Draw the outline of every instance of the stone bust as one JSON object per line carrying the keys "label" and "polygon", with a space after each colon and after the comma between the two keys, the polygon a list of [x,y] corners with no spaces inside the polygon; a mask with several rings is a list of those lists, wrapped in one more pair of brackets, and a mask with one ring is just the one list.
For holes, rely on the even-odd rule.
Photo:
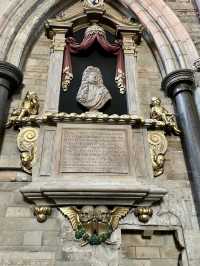
{"label": "stone bust", "polygon": [[78,92],[76,99],[79,103],[88,109],[92,112],[98,112],[98,110],[102,108],[108,101],[112,99],[112,98],[107,88],[104,86],[101,72],[99,68],[91,66],[88,66],[84,71],[83,73],[81,85]]}

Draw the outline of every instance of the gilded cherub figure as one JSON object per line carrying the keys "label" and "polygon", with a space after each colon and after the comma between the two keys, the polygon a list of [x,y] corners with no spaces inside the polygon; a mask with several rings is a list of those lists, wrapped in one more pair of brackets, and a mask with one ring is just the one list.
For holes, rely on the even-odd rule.
{"label": "gilded cherub figure", "polygon": [[116,230],[119,224],[120,219],[126,216],[129,212],[129,208],[121,207],[116,207],[112,210],[110,210],[105,206],[97,206],[96,208],[92,206],[85,206],[80,209],[73,207],[65,207],[59,208],[62,214],[70,220],[72,227],[75,232],[75,238],[82,241],[81,245],[83,246],[88,244],[93,245],[99,245],[103,243],[112,244],[108,240],[111,236],[114,230]]}
{"label": "gilded cherub figure", "polygon": [[37,115],[39,111],[39,99],[36,93],[28,91],[21,105],[13,114],[18,115],[18,119],[20,120],[24,117],[27,117],[31,115]]}
{"label": "gilded cherub figure", "polygon": [[37,115],[39,112],[39,107],[40,107],[39,103],[39,99],[36,93],[28,91],[26,94],[26,95],[21,104],[21,106],[13,110],[13,111],[6,126],[9,127],[13,125],[15,125],[16,120],[20,120],[25,117],[28,117],[32,115]]}
{"label": "gilded cherub figure", "polygon": [[164,122],[166,124],[167,128],[171,130],[176,135],[180,135],[181,133],[181,132],[178,128],[176,124],[176,119],[174,114],[169,112],[169,111],[164,108],[161,104],[161,100],[159,98],[155,97],[153,97],[151,101],[151,105],[150,106],[151,108],[150,117],[153,119]]}

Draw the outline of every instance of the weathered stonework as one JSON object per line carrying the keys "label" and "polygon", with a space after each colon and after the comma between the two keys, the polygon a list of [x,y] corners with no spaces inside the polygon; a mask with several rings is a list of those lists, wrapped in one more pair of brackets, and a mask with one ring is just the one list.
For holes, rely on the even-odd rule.
{"label": "weathered stonework", "polygon": [[[154,214],[146,225],[139,222],[132,212],[121,222],[118,230],[113,233],[112,240],[118,244],[110,246],[93,247],[89,246],[81,248],[79,243],[75,242],[72,228],[68,221],[54,207],[52,214],[44,224],[38,223],[33,214],[33,206],[25,202],[20,192],[26,185],[32,185],[32,177],[21,172],[20,157],[16,142],[17,132],[12,129],[8,129],[3,136],[0,154],[0,265],[49,266],[76,266],[81,265],[86,266],[97,265],[106,266],[110,265],[114,266],[119,265],[128,266],[132,265],[145,266],[174,266],[178,264],[178,256],[182,252],[182,265],[200,266],[200,259],[198,250],[200,235],[189,180],[190,175],[187,171],[180,138],[175,136],[166,136],[168,143],[168,151],[166,155],[165,172],[154,180],[150,157],[146,129],[134,129],[134,134],[130,142],[133,157],[130,172],[137,177],[137,181],[144,189],[149,186],[162,188],[168,192],[160,206],[156,205],[153,209]],[[145,33],[141,43],[137,48],[137,94],[140,113],[145,118],[149,118],[149,106],[152,96],[160,97],[163,104],[169,111],[174,112],[171,102],[160,89],[162,78],[166,72],[185,66],[191,67],[196,55],[194,51],[194,46],[200,52],[199,40],[200,36],[199,23],[192,1],[185,0],[169,1],[146,1],[125,0],[126,4],[134,10],[153,37],[146,37]],[[22,65],[23,60],[24,86],[20,94],[14,96],[11,102],[9,113],[19,105],[28,90],[36,92],[39,97],[41,107],[40,112],[44,111],[44,103],[47,98],[47,84],[50,54],[50,42],[43,33],[39,35],[39,31],[46,17],[50,17],[62,9],[68,10],[66,1],[49,1],[42,3],[38,1],[15,1],[0,3],[1,28],[0,53],[0,59],[7,59],[12,63]],[[56,133],[53,126],[45,127],[41,126],[40,133],[46,141],[39,148],[43,149],[43,160],[37,163],[36,168],[40,163],[40,170],[33,169],[33,178],[40,175],[45,188],[51,179],[53,147],[56,139]],[[120,169],[114,176],[106,175],[106,183],[100,185],[109,187],[117,178],[117,185],[120,189],[124,176],[119,177]],[[66,187],[80,184],[78,179],[74,184],[74,175],[63,181],[61,186]],[[89,176],[86,172],[82,180],[85,185],[94,186],[93,176]],[[29,44],[26,53],[21,53],[23,46],[28,40]],[[171,13],[166,6],[175,12],[181,23]],[[76,14],[77,8],[73,7],[67,12]],[[123,172],[126,176],[129,171],[129,167],[125,166]],[[34,25],[36,26],[33,34],[28,34]],[[102,181],[102,175],[96,179],[97,183]],[[135,180],[127,179],[130,183],[134,184]],[[187,28],[185,32],[181,31],[183,26]],[[114,8],[113,15],[119,13]],[[175,244],[178,238],[179,249]],[[58,106],[53,106],[51,110],[55,110]],[[151,195],[148,191],[148,203]],[[58,90],[54,96],[59,97]],[[49,191],[47,197],[52,196]],[[51,83],[52,89],[56,88]],[[44,11],[44,17],[40,16]],[[160,67],[163,61],[164,67]],[[86,198],[83,204],[87,204]],[[167,23],[162,25],[163,20]],[[76,6],[80,8],[80,3]],[[43,198],[40,203],[44,203]]]}

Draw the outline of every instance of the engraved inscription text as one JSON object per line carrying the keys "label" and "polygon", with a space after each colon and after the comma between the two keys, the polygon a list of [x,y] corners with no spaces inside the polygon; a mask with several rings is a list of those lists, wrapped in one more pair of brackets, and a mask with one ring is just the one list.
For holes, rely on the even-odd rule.
{"label": "engraved inscription text", "polygon": [[62,145],[60,167],[60,172],[65,173],[108,173],[128,174],[128,163],[129,159],[128,152],[128,140],[127,131],[123,130],[111,130],[89,129],[71,129],[63,129],[62,140]]}

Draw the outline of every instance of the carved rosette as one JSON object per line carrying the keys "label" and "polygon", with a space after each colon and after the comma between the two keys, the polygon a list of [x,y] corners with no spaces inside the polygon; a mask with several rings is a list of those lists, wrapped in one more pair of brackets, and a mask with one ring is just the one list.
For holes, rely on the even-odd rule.
{"label": "carved rosette", "polygon": [[150,151],[151,155],[152,163],[153,168],[154,176],[155,177],[162,175],[164,171],[165,155],[167,151],[168,146],[168,142],[163,132],[155,131],[153,131],[148,133],[148,140],[150,147]]}
{"label": "carved rosette", "polygon": [[35,160],[36,150],[36,142],[38,138],[38,130],[37,128],[27,127],[26,128],[20,129],[20,131],[17,138],[17,142],[18,148],[21,153],[21,166],[23,170],[24,171],[29,174],[33,173],[32,172],[32,166]]}

